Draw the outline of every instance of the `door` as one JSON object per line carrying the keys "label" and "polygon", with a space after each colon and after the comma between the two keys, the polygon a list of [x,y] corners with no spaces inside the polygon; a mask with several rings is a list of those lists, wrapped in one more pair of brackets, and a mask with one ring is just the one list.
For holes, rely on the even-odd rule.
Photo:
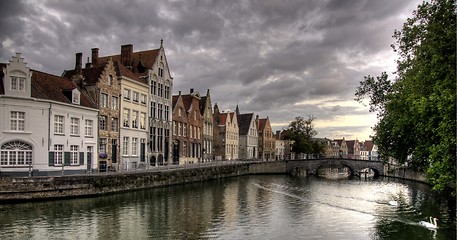
{"label": "door", "polygon": [[92,168],[92,160],[93,146],[87,146],[87,170],[91,170]]}

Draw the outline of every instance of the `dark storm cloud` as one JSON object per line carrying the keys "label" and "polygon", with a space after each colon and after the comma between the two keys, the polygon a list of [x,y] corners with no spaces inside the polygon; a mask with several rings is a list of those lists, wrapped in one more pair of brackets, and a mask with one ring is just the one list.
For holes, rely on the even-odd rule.
{"label": "dark storm cloud", "polygon": [[[83,52],[85,60],[90,54],[90,48],[99,47],[101,55],[119,54],[121,44],[133,43],[135,51],[157,48],[163,38],[170,70],[174,78],[173,92],[188,92],[191,87],[203,94],[210,88],[213,103],[217,102],[221,109],[233,110],[238,102],[243,111],[254,111],[263,117],[268,116],[277,125],[291,120],[296,116],[314,115],[318,118],[330,121],[338,116],[362,114],[362,110],[340,104],[345,101],[352,101],[355,88],[364,75],[375,75],[386,70],[371,64],[380,52],[390,51],[391,36],[395,28],[400,28],[403,20],[399,18],[399,14],[410,15],[409,5],[417,5],[414,1],[336,0],[287,0],[283,1],[267,0],[212,1],[208,0],[172,1],[110,1],[104,0],[62,1],[58,0],[38,1],[1,1],[0,16],[0,42],[2,46],[0,57],[4,63],[17,51],[22,52],[30,67],[60,75],[64,69],[74,68],[74,53]],[[328,99],[338,99],[334,104],[327,103]],[[302,104],[312,99],[315,104]]]}

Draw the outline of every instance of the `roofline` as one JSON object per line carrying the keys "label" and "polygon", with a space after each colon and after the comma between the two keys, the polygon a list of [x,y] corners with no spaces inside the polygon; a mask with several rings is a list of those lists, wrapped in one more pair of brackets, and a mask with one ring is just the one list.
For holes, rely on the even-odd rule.
{"label": "roofline", "polygon": [[94,108],[68,103],[61,102],[53,100],[45,99],[30,97],[22,97],[12,96],[0,95],[0,98],[8,98],[17,99],[34,101],[38,102],[51,103],[62,105],[64,105],[78,108],[83,109],[90,110],[95,112],[99,112],[100,111],[98,108]]}

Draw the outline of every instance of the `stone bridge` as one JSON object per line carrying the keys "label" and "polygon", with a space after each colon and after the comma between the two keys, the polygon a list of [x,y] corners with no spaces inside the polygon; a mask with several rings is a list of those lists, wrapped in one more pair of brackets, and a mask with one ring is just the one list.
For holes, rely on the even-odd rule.
{"label": "stone bridge", "polygon": [[317,175],[318,168],[331,167],[335,168],[340,167],[346,167],[350,169],[351,175],[360,176],[360,172],[365,168],[372,169],[376,177],[384,174],[383,162],[379,161],[360,160],[354,159],[331,158],[324,158],[320,159],[315,159],[293,160],[288,160],[286,166],[286,172],[295,175],[306,175],[311,174]]}

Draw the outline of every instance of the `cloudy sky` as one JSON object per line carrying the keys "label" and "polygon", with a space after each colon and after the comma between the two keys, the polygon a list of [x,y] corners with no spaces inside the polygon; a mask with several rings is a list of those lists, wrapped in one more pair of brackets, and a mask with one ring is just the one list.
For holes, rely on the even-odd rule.
{"label": "cloudy sky", "polygon": [[395,54],[390,47],[394,40],[392,36],[395,29],[399,29],[421,1],[415,0],[243,0],[217,1],[181,0],[166,1],[86,0],[77,1],[53,0],[30,0],[26,1],[2,0],[0,4],[0,62],[7,62],[15,52],[21,52],[30,68],[59,75],[66,69],[74,68],[75,52],[83,52],[84,63],[92,48],[99,47],[101,56],[119,54],[121,45],[132,43],[135,51],[158,48],[163,38],[170,71],[174,79],[173,93],[188,92],[191,87],[203,94],[210,88],[213,104],[217,103],[220,109],[233,111],[237,103],[242,113],[254,112],[261,117],[269,117],[274,130],[282,129],[297,116],[314,116],[316,129],[321,137],[366,140],[376,122],[376,115],[367,113],[369,108],[353,100],[356,87],[365,75],[378,75],[385,70],[390,74],[395,71]]}

